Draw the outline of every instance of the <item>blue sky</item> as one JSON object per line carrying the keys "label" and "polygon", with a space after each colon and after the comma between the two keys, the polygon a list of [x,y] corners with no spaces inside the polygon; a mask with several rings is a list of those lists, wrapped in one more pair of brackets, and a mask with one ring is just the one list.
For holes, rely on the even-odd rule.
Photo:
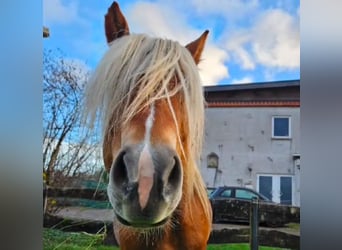
{"label": "blue sky", "polygon": [[[127,0],[118,2],[129,24],[131,33],[144,33],[155,36],[176,40],[185,45],[195,39],[207,29],[210,31],[208,40],[199,66],[202,83],[204,85],[231,84],[298,79],[300,78],[300,44],[299,25],[300,13],[299,0],[266,0],[262,1],[254,0]],[[72,1],[58,0],[43,0],[43,24],[49,28],[51,36],[44,40],[44,48],[51,49],[59,48],[72,60],[78,65],[93,70],[103,55],[107,48],[104,32],[104,16],[113,0],[76,0]]]}

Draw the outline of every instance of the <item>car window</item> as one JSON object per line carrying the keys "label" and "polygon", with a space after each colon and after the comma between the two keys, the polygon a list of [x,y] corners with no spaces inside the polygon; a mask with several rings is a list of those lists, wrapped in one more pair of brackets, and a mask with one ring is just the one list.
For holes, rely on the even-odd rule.
{"label": "car window", "polygon": [[246,199],[250,199],[257,198],[258,200],[258,196],[255,194],[247,190],[237,189],[236,190],[236,198]]}
{"label": "car window", "polygon": [[224,191],[219,195],[222,197],[232,197],[232,190],[230,189],[228,189]]}

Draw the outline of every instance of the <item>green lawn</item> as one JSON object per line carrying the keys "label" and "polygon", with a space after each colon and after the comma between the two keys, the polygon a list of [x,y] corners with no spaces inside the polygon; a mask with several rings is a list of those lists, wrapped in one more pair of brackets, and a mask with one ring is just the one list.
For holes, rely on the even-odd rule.
{"label": "green lawn", "polygon": [[291,229],[295,231],[300,231],[300,224],[298,223],[290,223],[286,225],[289,229]]}
{"label": "green lawn", "polygon": [[[105,246],[102,244],[104,236],[104,234],[90,234],[79,232],[76,233],[72,232],[64,232],[59,230],[49,229],[43,228],[43,250],[85,250],[83,249],[91,250],[119,250],[119,248],[111,246]],[[249,244],[212,244],[208,246],[207,250],[249,250]],[[259,250],[282,250],[281,248],[263,247],[259,247]]]}
{"label": "green lawn", "polygon": [[59,230],[49,229],[43,228],[43,250],[82,250],[86,249],[93,250],[97,249],[100,250],[118,250],[119,248],[105,246],[102,244],[104,235],[102,234],[90,234],[79,232],[76,233],[72,232],[64,232]]}

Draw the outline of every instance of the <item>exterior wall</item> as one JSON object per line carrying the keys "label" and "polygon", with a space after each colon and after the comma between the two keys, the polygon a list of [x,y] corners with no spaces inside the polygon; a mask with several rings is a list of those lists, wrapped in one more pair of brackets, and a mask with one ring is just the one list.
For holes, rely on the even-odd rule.
{"label": "exterior wall", "polygon": [[[298,161],[294,161],[293,154],[300,154],[300,111],[299,107],[236,107],[232,108],[206,108],[206,123],[205,136],[200,166],[203,177],[208,187],[215,187],[223,185],[245,186],[258,191],[258,175],[281,175],[292,176],[292,205],[299,206],[300,202],[299,179],[299,172]],[[291,116],[291,139],[272,139],[272,117],[278,115]],[[216,153],[219,158],[219,165],[218,170],[207,167],[207,155],[211,153]]]}

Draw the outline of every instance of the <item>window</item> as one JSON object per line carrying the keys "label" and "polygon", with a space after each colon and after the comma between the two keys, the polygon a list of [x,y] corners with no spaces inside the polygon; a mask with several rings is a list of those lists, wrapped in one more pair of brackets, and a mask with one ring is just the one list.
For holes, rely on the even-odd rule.
{"label": "window", "polygon": [[218,155],[212,152],[213,153],[210,153],[207,157],[207,167],[210,168],[216,168],[217,170],[218,166],[218,163],[219,159]]}
{"label": "window", "polygon": [[276,117],[272,117],[272,138],[290,138],[291,136],[291,118],[287,116],[274,116]]}
{"label": "window", "polygon": [[232,196],[231,191],[233,190],[230,189],[225,190],[224,192],[222,192],[220,196],[223,197],[231,197]]}
{"label": "window", "polygon": [[236,198],[243,199],[250,199],[257,198],[258,200],[258,196],[255,194],[251,192],[246,190],[236,189]]}

